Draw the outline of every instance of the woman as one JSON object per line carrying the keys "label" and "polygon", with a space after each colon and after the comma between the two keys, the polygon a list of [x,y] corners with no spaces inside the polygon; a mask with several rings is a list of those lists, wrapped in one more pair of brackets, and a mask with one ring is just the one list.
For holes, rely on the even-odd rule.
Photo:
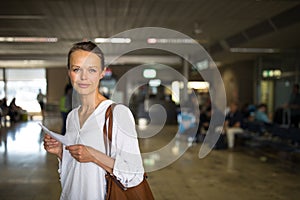
{"label": "woman", "polygon": [[44,147],[48,152],[56,155],[59,159],[59,169],[62,191],[60,199],[63,200],[104,199],[106,192],[106,184],[105,175],[106,171],[115,175],[125,186],[130,187],[138,185],[143,179],[144,171],[137,138],[133,116],[127,107],[119,105],[114,108],[114,115],[111,151],[111,157],[106,155],[102,129],[104,124],[106,109],[112,102],[99,93],[99,81],[103,78],[105,71],[103,54],[99,47],[91,42],[82,42],[74,45],[71,49],[68,55],[68,72],[73,88],[80,95],[81,105],[70,112],[67,118],[66,136],[73,145],[64,147],[63,145],[48,135],[45,135],[44,142]]}

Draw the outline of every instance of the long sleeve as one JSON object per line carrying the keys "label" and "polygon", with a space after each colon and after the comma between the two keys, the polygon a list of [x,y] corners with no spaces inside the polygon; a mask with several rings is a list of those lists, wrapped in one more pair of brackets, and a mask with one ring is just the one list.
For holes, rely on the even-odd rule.
{"label": "long sleeve", "polygon": [[141,156],[136,132],[134,119],[130,110],[126,107],[122,105],[119,105],[114,108],[113,115],[113,129],[112,156],[115,160],[114,168],[113,169],[113,173],[121,182],[124,186],[128,187],[132,187],[138,185],[143,179],[144,170]]}

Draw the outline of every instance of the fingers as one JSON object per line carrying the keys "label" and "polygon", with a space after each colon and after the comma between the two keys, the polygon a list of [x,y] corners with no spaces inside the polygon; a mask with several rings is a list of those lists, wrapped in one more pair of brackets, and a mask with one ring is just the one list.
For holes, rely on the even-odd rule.
{"label": "fingers", "polygon": [[59,157],[61,157],[62,153],[62,144],[47,134],[45,134],[43,141],[44,148],[47,152],[57,155]]}
{"label": "fingers", "polygon": [[44,147],[51,147],[58,146],[60,145],[60,141],[59,143],[58,141],[54,139],[50,136],[47,134],[45,134],[43,142],[44,142]]}
{"label": "fingers", "polygon": [[77,145],[71,145],[66,147],[67,150],[71,151],[80,150],[78,149],[83,149],[84,145],[80,144],[75,144]]}
{"label": "fingers", "polygon": [[85,148],[85,146],[80,144],[76,144],[78,145],[74,145],[68,146],[67,145],[66,150],[69,150],[70,154],[75,158],[77,158],[81,156],[84,152]]}
{"label": "fingers", "polygon": [[90,162],[91,160],[90,152],[88,150],[86,146],[79,144],[75,145],[67,146],[66,149],[67,151],[68,149],[73,158],[75,158],[77,161],[82,162]]}
{"label": "fingers", "polygon": [[45,134],[44,137],[44,142],[50,142],[54,143],[55,142],[60,143],[55,139],[50,136],[51,135]]}

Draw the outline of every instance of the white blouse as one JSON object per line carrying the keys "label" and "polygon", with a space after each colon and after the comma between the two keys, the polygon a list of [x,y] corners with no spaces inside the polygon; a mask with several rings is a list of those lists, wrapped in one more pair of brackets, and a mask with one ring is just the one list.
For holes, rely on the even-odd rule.
{"label": "white blouse", "polygon": [[[136,133],[134,119],[129,109],[125,106],[121,105],[117,105],[113,111],[113,125],[112,138],[111,157],[115,159],[113,174],[127,187],[132,187],[138,185],[143,179],[144,170]],[[63,148],[63,155],[62,160],[59,164],[60,179],[62,187],[61,200],[101,200],[105,199],[106,189],[105,170],[93,163],[81,163],[77,161],[70,155],[69,151]],[[103,135],[103,128],[105,117],[105,113],[108,106],[113,102],[110,100],[106,100],[99,105],[80,128],[78,110],[80,106],[72,110],[69,114],[67,119],[66,134],[68,140],[75,144],[84,144],[104,153],[105,153],[105,149]]]}

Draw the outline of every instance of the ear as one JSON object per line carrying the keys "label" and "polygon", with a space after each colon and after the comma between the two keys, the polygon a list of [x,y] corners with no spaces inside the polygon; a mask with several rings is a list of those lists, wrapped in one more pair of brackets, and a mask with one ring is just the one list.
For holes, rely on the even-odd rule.
{"label": "ear", "polygon": [[70,77],[71,69],[66,70],[69,72],[67,72],[68,74],[69,79]]}
{"label": "ear", "polygon": [[101,73],[100,75],[100,79],[102,79],[104,77],[107,67],[104,67],[104,68]]}

